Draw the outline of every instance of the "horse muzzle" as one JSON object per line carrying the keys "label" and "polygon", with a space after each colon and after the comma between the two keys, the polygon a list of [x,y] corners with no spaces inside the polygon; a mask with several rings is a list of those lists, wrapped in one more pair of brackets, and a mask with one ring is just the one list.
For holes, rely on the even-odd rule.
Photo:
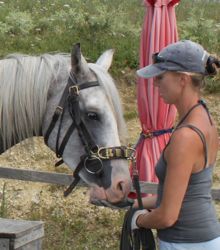
{"label": "horse muzzle", "polygon": [[111,185],[108,189],[104,189],[103,187],[96,186],[91,188],[90,191],[90,202],[93,204],[102,205],[110,207],[110,205],[113,206],[119,207],[120,204],[126,202],[127,200],[128,195],[131,189],[131,183],[130,179],[126,179],[124,178],[122,179],[117,179],[113,181]]}

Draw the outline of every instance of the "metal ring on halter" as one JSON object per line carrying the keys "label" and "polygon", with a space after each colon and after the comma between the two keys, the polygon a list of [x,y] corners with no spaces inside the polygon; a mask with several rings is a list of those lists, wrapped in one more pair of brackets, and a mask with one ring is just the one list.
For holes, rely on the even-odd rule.
{"label": "metal ring on halter", "polygon": [[[98,157],[94,155],[87,157],[86,158],[84,161],[84,166],[87,172],[94,175],[97,175],[101,174],[102,170],[103,172],[103,165],[102,160]],[[94,166],[98,166],[98,165],[100,166],[99,169],[98,169],[94,171],[93,171],[89,169],[89,165],[86,164],[89,163],[90,160],[90,165],[92,161],[97,161],[95,162],[98,164],[94,164],[94,162],[93,162]]]}
{"label": "metal ring on halter", "polygon": [[126,159],[131,160],[132,160],[136,158],[136,149],[132,147],[128,147],[126,148],[132,152],[128,158]]}
{"label": "metal ring on halter", "polygon": [[90,155],[93,156],[97,156],[97,154],[99,151],[99,147],[100,146],[97,145],[93,146],[92,150],[91,148],[90,150]]}

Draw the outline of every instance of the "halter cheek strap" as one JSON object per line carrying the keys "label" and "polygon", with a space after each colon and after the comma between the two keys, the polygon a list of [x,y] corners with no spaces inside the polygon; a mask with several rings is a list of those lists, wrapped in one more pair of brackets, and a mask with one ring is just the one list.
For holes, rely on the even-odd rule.
{"label": "halter cheek strap", "polygon": [[[69,138],[69,137],[73,131],[76,127],[77,124],[79,124],[80,118],[79,100],[78,98],[80,90],[95,86],[99,86],[99,81],[87,82],[79,84],[77,83],[77,79],[73,73],[71,72],[69,77],[68,82],[64,90],[61,98],[52,118],[52,120],[45,134],[44,139],[46,145],[48,145],[48,143],[49,137],[56,124],[60,117],[60,124],[58,130],[56,145],[56,154],[58,157],[62,157],[63,152]],[[67,101],[70,114],[73,120],[73,122],[69,128],[67,133],[63,140],[60,147],[59,146],[59,140],[62,123],[65,110],[65,106],[67,105]]]}

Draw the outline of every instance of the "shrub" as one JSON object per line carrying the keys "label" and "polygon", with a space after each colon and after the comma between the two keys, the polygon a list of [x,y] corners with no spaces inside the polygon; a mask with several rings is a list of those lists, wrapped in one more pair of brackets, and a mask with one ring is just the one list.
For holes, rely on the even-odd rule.
{"label": "shrub", "polygon": [[220,32],[220,23],[216,23],[215,20],[210,19],[206,19],[203,11],[198,12],[198,11],[199,10],[195,9],[190,12],[189,16],[186,20],[179,23],[180,33],[180,34],[181,39],[189,39],[199,43],[203,45],[208,51],[213,53],[220,50],[219,42]]}
{"label": "shrub", "polygon": [[34,27],[32,19],[30,14],[26,12],[15,11],[11,11],[8,16],[6,16],[5,20],[5,24],[7,28],[7,32],[14,35],[27,35],[33,28]]}
{"label": "shrub", "polygon": [[[135,0],[65,0],[44,1],[40,0],[33,1],[23,0],[6,0],[0,7],[0,35],[1,41],[0,56],[15,52],[34,54],[49,52],[70,52],[73,43],[80,42],[82,45],[83,53],[92,61],[96,60],[100,53],[107,49],[112,48],[116,49],[112,70],[114,74],[117,74],[126,68],[137,68],[139,63],[139,51],[140,35],[146,8],[139,2]],[[185,39],[191,39],[200,43],[210,52],[220,54],[220,18],[219,14],[220,4],[215,2],[182,0],[176,9],[180,38]]]}

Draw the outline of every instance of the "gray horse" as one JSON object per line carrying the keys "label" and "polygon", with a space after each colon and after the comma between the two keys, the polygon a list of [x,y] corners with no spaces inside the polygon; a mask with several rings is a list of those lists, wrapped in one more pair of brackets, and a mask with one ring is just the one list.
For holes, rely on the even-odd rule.
{"label": "gray horse", "polygon": [[126,199],[130,189],[131,183],[127,160],[128,156],[128,148],[121,146],[125,127],[118,93],[108,70],[112,62],[113,51],[109,50],[103,53],[95,64],[87,62],[81,54],[80,45],[76,44],[73,49],[71,56],[63,54],[50,55],[46,54],[39,56],[12,55],[0,61],[0,153],[27,138],[35,136],[43,136],[47,145],[76,173],[75,177],[80,178],[91,187],[90,198],[92,202],[103,201],[107,204],[116,204]]}

